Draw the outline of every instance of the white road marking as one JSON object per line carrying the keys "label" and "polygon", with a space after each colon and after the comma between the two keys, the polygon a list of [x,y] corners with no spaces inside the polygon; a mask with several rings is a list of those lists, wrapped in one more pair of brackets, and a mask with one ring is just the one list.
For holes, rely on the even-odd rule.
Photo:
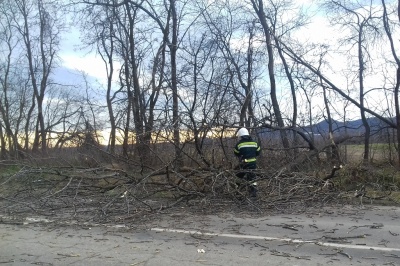
{"label": "white road marking", "polygon": [[160,228],[152,228],[149,230],[157,232],[178,233],[205,236],[223,237],[241,239],[266,240],[270,241],[272,240],[284,242],[297,243],[314,244],[322,246],[334,247],[341,248],[358,249],[363,250],[389,251],[396,251],[400,252],[400,248],[378,247],[374,246],[358,245],[344,244],[323,242],[319,241],[284,238],[250,235],[231,234],[223,233],[208,233],[199,231],[189,230],[172,229]]}
{"label": "white road marking", "polygon": [[[342,244],[317,241],[309,240],[304,240],[287,238],[269,237],[265,236],[249,235],[232,234],[222,233],[221,234],[215,233],[208,233],[199,231],[191,230],[170,229],[162,228],[151,228],[150,231],[162,232],[177,233],[206,236],[223,237],[241,239],[266,240],[271,241],[271,240],[285,242],[295,243],[302,244],[300,243],[310,244],[314,244],[322,246],[342,248],[356,249],[365,250],[388,251],[395,251],[400,252],[400,248],[378,247],[374,246],[358,245]],[[25,217],[23,224],[25,225],[32,223],[39,223],[37,222],[50,223],[54,221],[42,218]],[[0,215],[0,220],[4,219],[9,220],[13,220],[13,217],[3,216]],[[119,228],[120,227],[125,227],[125,225],[114,225],[113,227]]]}

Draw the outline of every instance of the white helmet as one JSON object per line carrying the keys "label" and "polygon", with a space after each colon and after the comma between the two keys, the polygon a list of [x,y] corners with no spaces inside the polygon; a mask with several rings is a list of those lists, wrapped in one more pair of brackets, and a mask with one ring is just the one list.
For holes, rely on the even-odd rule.
{"label": "white helmet", "polygon": [[237,137],[248,136],[249,136],[249,133],[247,129],[245,128],[241,128],[237,133]]}

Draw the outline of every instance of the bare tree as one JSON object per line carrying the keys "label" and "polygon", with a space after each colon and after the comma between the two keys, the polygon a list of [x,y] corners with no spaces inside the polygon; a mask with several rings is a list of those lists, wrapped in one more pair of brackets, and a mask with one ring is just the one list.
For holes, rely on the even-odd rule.
{"label": "bare tree", "polygon": [[[392,32],[391,24],[390,23],[388,11],[386,5],[386,1],[382,0],[383,10],[383,14],[382,18],[385,32],[390,44],[390,50],[396,66],[395,83],[394,92],[395,110],[396,124],[397,142],[400,146],[400,104],[399,100],[400,80],[400,59],[397,54],[395,47],[395,43],[393,39]],[[397,17],[400,22],[400,0],[398,3],[398,12]],[[398,145],[398,164],[400,167],[400,149]]]}
{"label": "bare tree", "polygon": [[[37,115],[36,128],[32,150],[38,151],[41,143],[41,151],[46,153],[47,137],[44,114],[44,100],[45,94],[50,82],[49,77],[55,65],[58,50],[60,35],[63,25],[60,14],[60,4],[56,1],[44,3],[43,1],[17,0],[15,2],[19,12],[23,18],[22,23],[17,22],[17,29],[23,38],[29,69],[29,73],[37,107]],[[36,28],[31,27],[35,24]]]}
{"label": "bare tree", "polygon": [[23,150],[26,152],[30,149],[29,142],[31,138],[32,127],[31,122],[32,116],[35,115],[35,98],[30,85],[29,70],[25,67],[26,63],[24,53],[26,50],[23,45],[23,35],[18,31],[14,31],[15,28],[20,29],[19,23],[23,18],[22,14],[18,11],[18,2],[12,1],[4,1],[0,3],[1,15],[0,21],[2,34],[0,34],[0,50],[2,55],[0,62],[0,84],[1,88],[0,105],[0,109],[2,124],[4,131],[1,138],[2,144],[2,153],[4,157],[7,147],[8,151],[12,158],[18,158]]}
{"label": "bare tree", "polygon": [[[18,132],[14,132],[12,125],[13,116],[11,108],[16,105],[12,103],[18,99],[12,97],[12,92],[16,89],[13,80],[15,81],[17,73],[13,72],[13,62],[12,58],[14,55],[19,39],[14,36],[12,28],[12,15],[10,3],[0,3],[0,10],[1,17],[0,22],[0,47],[2,48],[0,51],[4,60],[0,60],[0,85],[1,90],[0,94],[1,134],[0,141],[1,139],[1,157],[5,159],[8,145],[8,152],[15,155],[19,145],[17,137]],[[3,127],[5,132],[3,134]]]}
{"label": "bare tree", "polygon": [[[270,83],[270,94],[276,122],[279,127],[284,128],[285,126],[279,104],[277,96],[277,86],[275,77],[275,73],[274,66],[275,68],[273,45],[273,36],[271,33],[272,29],[268,23],[266,11],[264,8],[263,0],[251,0],[251,3],[256,14],[259,20],[263,30],[267,47],[268,59],[268,71]],[[284,148],[288,149],[290,145],[288,140],[287,133],[283,130],[280,131],[282,141]]]}
{"label": "bare tree", "polygon": [[[102,58],[106,66],[107,78],[107,87],[106,96],[107,108],[109,117],[110,125],[109,148],[110,153],[113,154],[115,153],[116,139],[116,128],[117,130],[116,119],[114,112],[113,103],[115,98],[115,94],[112,90],[113,86],[114,68],[114,43],[113,39],[114,31],[114,22],[116,19],[117,14],[116,9],[112,7],[109,13],[106,7],[105,9],[107,25],[106,23],[103,24],[104,28],[101,29],[100,35],[100,39],[98,42],[98,51]],[[104,56],[102,52],[102,51],[104,51]]]}
{"label": "bare tree", "polygon": [[371,60],[369,55],[370,51],[369,48],[373,43],[379,33],[377,25],[378,20],[378,10],[373,10],[375,9],[372,4],[368,6],[354,3],[347,3],[343,1],[331,1],[326,4],[328,12],[333,12],[335,15],[332,21],[335,25],[340,25],[344,28],[350,28],[350,36],[343,38],[343,45],[350,44],[351,47],[355,46],[357,51],[358,71],[357,75],[358,79],[360,113],[363,125],[365,129],[364,140],[364,160],[368,162],[369,156],[369,150],[371,129],[366,116],[365,108],[365,96],[366,92],[365,85],[365,77],[367,73],[368,64]]}
{"label": "bare tree", "polygon": [[[291,39],[291,34],[302,27],[307,24],[308,17],[304,15],[302,11],[297,11],[298,7],[292,3],[285,1],[269,1],[268,14],[266,17],[270,25],[270,30],[272,33],[273,42],[279,56],[282,65],[281,68],[287,81],[288,85],[283,85],[289,87],[292,101],[291,107],[292,109],[292,116],[287,115],[292,127],[297,127],[298,117],[298,106],[296,86],[294,68],[294,63],[287,58],[284,52],[279,40],[285,40],[285,42],[289,44],[294,43]],[[294,130],[293,137],[294,146],[297,146],[299,140],[298,135]],[[284,19],[286,13],[293,13],[290,19]]]}

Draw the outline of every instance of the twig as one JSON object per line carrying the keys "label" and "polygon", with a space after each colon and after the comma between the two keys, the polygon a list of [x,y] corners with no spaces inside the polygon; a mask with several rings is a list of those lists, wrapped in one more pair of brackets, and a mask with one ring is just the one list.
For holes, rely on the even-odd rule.
{"label": "twig", "polygon": [[338,251],[338,255],[339,254],[343,255],[347,257],[351,260],[352,258],[350,255],[342,251]]}
{"label": "twig", "polygon": [[269,247],[261,245],[262,244],[254,243],[254,246],[261,247],[267,249],[269,249]]}
{"label": "twig", "polygon": [[67,188],[70,184],[73,179],[73,177],[70,177],[70,179],[68,183],[61,189],[55,192],[50,195],[43,197],[43,199],[46,199],[55,195],[61,192]]}
{"label": "twig", "polygon": [[395,254],[391,254],[387,255],[388,254],[383,254],[383,256],[388,257],[396,258],[400,259],[400,256]]}

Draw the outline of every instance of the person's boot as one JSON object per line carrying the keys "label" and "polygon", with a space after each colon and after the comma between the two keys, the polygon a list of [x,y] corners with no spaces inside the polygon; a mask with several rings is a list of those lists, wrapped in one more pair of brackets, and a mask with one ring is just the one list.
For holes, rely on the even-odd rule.
{"label": "person's boot", "polygon": [[253,199],[256,199],[257,197],[257,187],[253,185],[250,185],[249,190],[250,197]]}

